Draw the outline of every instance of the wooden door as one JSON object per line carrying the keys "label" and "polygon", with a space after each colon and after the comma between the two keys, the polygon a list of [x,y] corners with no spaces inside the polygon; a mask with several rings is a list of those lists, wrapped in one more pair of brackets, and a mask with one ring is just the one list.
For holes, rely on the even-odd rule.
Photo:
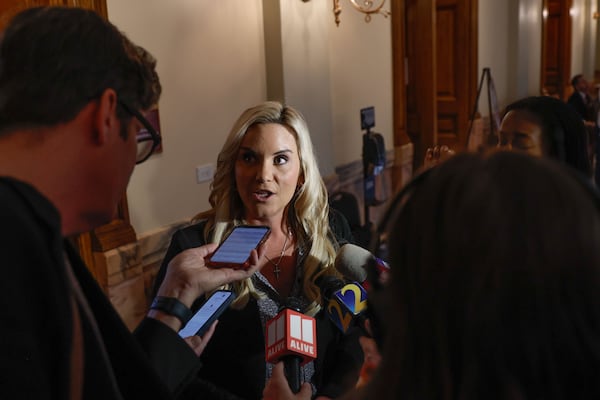
{"label": "wooden door", "polygon": [[437,116],[437,144],[446,145],[455,150],[463,150],[466,146],[470,115],[477,90],[477,5],[475,0],[436,0],[436,88]]}
{"label": "wooden door", "polygon": [[[396,90],[405,90],[406,96],[406,127],[407,133],[414,147],[414,171],[421,165],[426,148],[434,145],[437,140],[437,104],[435,100],[437,91],[436,68],[436,51],[435,16],[434,0],[405,0],[405,55],[407,74],[406,86],[399,88],[394,80]],[[392,18],[393,23],[397,23],[394,16]]]}
{"label": "wooden door", "polygon": [[542,40],[541,83],[540,83],[542,94],[555,95],[565,100],[570,90],[571,35],[571,19],[570,14],[571,0],[543,0]]}
{"label": "wooden door", "polygon": [[20,11],[28,8],[40,6],[62,6],[77,7],[93,9],[105,18],[107,18],[106,0],[0,0],[0,30],[2,30],[12,17]]}
{"label": "wooden door", "polygon": [[[406,131],[414,145],[415,168],[419,167],[422,163],[426,148],[435,145],[447,145],[456,150],[465,149],[470,114],[477,92],[477,0],[405,0],[404,5],[404,24],[406,65],[408,80],[406,87],[397,83],[398,75],[394,73],[394,91],[406,90]],[[392,24],[402,24],[392,18]],[[395,119],[401,114],[395,110]]]}

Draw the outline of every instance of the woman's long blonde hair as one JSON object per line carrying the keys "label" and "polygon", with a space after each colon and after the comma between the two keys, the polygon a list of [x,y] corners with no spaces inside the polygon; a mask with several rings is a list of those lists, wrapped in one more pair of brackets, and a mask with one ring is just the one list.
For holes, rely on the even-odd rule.
{"label": "woman's long blonde hair", "polygon": [[[336,253],[333,242],[334,237],[330,230],[328,215],[329,211],[327,191],[319,171],[307,125],[303,117],[297,110],[277,102],[270,101],[262,103],[243,112],[233,126],[218,156],[216,170],[212,184],[209,199],[212,208],[209,213],[198,214],[195,219],[208,218],[204,233],[207,242],[219,243],[234,225],[242,224],[244,206],[235,186],[235,166],[239,148],[246,133],[251,126],[258,124],[275,123],[285,126],[294,136],[297,144],[301,166],[299,184],[293,198],[286,209],[287,223],[297,241],[297,246],[304,250],[305,260],[303,264],[303,293],[311,302],[308,312],[313,314],[318,312],[321,299],[319,287],[314,283],[317,277],[326,274],[336,274],[333,266]],[[237,297],[232,306],[236,308],[243,308],[251,296],[258,298],[262,295],[256,290],[250,278],[227,286],[236,292]]]}

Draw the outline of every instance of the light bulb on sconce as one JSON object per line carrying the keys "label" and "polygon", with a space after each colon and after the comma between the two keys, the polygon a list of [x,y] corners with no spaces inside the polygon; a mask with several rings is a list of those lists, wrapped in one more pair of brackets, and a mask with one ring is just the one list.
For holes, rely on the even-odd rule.
{"label": "light bulb on sconce", "polygon": [[[349,0],[352,6],[358,11],[365,14],[365,22],[370,22],[372,14],[380,14],[387,18],[387,17],[391,15],[390,11],[381,9],[384,5],[386,0],[380,0],[376,1],[370,0]],[[333,11],[335,18],[336,26],[339,26],[340,22],[340,16],[342,9],[340,4],[340,0],[333,0]],[[307,2],[311,0],[301,0],[304,2]]]}

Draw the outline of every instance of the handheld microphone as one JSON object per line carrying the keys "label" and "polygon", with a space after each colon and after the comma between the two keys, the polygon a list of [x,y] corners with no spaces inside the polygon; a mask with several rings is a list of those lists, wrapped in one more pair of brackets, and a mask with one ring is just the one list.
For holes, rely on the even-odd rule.
{"label": "handheld microphone", "polygon": [[345,283],[336,277],[330,276],[326,276],[316,280],[321,292],[322,296],[325,302],[325,310],[330,320],[345,334],[356,321],[361,319],[367,306],[367,294],[365,289],[357,282]]}
{"label": "handheld microphone", "polygon": [[316,358],[317,356],[316,333],[316,324],[315,319],[302,313],[288,301],[285,307],[281,309],[277,315],[266,323],[266,361],[270,363],[275,363],[279,361],[283,361],[287,379],[293,393],[298,393],[300,390],[301,383],[300,372],[300,366]]}
{"label": "handheld microphone", "polygon": [[[335,262],[335,268],[347,278],[353,279],[361,282],[364,288],[368,290],[370,294],[376,297],[379,292],[385,287],[385,283],[389,278],[390,266],[382,260],[376,257],[368,251],[358,246],[350,244],[344,244],[339,250]],[[367,335],[373,337],[380,347],[383,342],[384,331],[381,314],[372,303],[372,298],[368,302],[368,307],[365,305],[363,314],[359,315],[358,320]],[[338,318],[348,324],[341,323],[337,326],[344,332],[344,327],[350,325],[351,320],[348,313],[332,308],[332,312],[329,314],[334,324]],[[370,329],[367,329],[363,320],[369,320],[369,325]]]}
{"label": "handheld microphone", "polygon": [[367,250],[359,246],[351,244],[343,244],[340,248],[336,256],[334,265],[337,271],[341,273],[346,278],[352,281],[359,282],[365,289],[369,289],[369,282],[368,278],[369,272],[374,272],[378,277],[383,273],[389,272],[390,268],[388,264],[383,260],[375,256]]}

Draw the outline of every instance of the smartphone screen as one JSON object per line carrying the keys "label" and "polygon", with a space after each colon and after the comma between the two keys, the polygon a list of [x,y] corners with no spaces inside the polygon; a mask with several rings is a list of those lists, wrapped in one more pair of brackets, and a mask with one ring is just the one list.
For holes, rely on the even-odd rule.
{"label": "smartphone screen", "polygon": [[200,308],[188,322],[179,332],[180,337],[184,338],[196,335],[201,336],[207,331],[215,320],[224,312],[235,297],[232,291],[219,290],[213,293]]}
{"label": "smartphone screen", "polygon": [[234,228],[209,259],[209,265],[218,267],[221,266],[226,266],[230,267],[241,266],[248,260],[251,250],[255,248],[265,240],[271,229],[266,226],[256,226],[242,225]]}

